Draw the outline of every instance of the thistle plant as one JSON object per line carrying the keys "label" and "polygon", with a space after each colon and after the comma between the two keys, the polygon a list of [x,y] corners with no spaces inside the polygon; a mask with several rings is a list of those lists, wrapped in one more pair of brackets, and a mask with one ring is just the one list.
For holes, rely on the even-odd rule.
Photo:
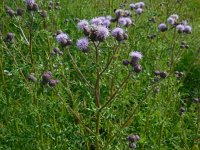
{"label": "thistle plant", "polygon": [[[3,0],[0,19],[0,43],[1,47],[0,70],[1,91],[0,95],[1,117],[0,129],[1,133],[0,140],[0,149],[85,149],[89,150],[130,149],[194,149],[198,147],[199,131],[199,98],[198,87],[194,93],[185,92],[184,85],[190,78],[191,71],[199,61],[194,60],[192,65],[180,67],[185,58],[191,58],[187,54],[197,48],[197,28],[192,20],[184,12],[184,2],[169,2],[171,8],[164,2],[153,0],[142,2],[125,1],[121,3],[110,0],[103,3],[93,0],[72,2],[63,0],[57,1],[27,0],[13,3]],[[195,51],[196,56],[191,57],[197,59],[200,53]],[[172,9],[177,7],[181,9]]]}

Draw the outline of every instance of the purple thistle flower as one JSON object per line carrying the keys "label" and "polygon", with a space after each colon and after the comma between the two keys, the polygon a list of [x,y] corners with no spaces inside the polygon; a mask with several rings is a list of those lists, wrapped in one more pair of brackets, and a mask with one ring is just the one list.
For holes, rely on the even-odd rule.
{"label": "purple thistle flower", "polygon": [[25,0],[25,1],[27,5],[31,5],[35,3],[35,0]]}
{"label": "purple thistle flower", "polygon": [[79,22],[78,23],[77,27],[78,25],[78,29],[81,29],[82,30],[89,25],[88,21],[86,20],[82,20]]}
{"label": "purple thistle flower", "polygon": [[105,19],[103,22],[103,27],[104,25],[107,29],[109,27],[111,23],[109,19]]}
{"label": "purple thistle flower", "polygon": [[186,33],[191,33],[192,31],[192,27],[188,25],[186,25],[184,31]]}
{"label": "purple thistle flower", "polygon": [[88,38],[82,38],[76,41],[78,42],[76,44],[78,48],[84,51],[87,51],[89,43],[89,42]]}
{"label": "purple thistle flower", "polygon": [[124,30],[122,28],[116,27],[118,28],[113,29],[111,33],[113,37],[117,37],[119,35],[123,35],[124,34]]}
{"label": "purple thistle flower", "polygon": [[126,24],[126,19],[123,17],[119,19],[118,22],[119,24],[125,26]]}
{"label": "purple thistle flower", "polygon": [[99,40],[101,41],[106,39],[109,35],[109,31],[106,27],[102,26],[98,26],[97,29],[96,34]]}
{"label": "purple thistle flower", "polygon": [[167,24],[161,23],[158,27],[158,29],[162,32],[166,31],[168,29],[166,25]]}
{"label": "purple thistle flower", "polygon": [[133,58],[142,59],[143,55],[139,52],[138,51],[134,51],[130,53],[130,57]]}
{"label": "purple thistle flower", "polygon": [[140,7],[143,8],[145,5],[145,3],[143,2],[138,2],[140,3]]}
{"label": "purple thistle flower", "polygon": [[91,21],[92,24],[98,26],[98,25],[102,25],[102,23],[103,23],[101,18],[97,17],[99,18],[93,18]]}
{"label": "purple thistle flower", "polygon": [[180,34],[181,33],[184,31],[185,27],[184,25],[180,24],[176,26],[176,28]]}
{"label": "purple thistle flower", "polygon": [[127,40],[126,39],[128,38],[128,34],[127,36],[122,28],[117,28],[119,27],[115,28],[114,31],[113,29],[111,33],[113,37],[115,37],[117,41]]}
{"label": "purple thistle flower", "polygon": [[136,13],[140,15],[141,13],[142,15],[143,9],[142,8],[137,8]]}
{"label": "purple thistle flower", "polygon": [[65,43],[68,39],[69,41],[69,39],[68,35],[64,33],[61,33],[57,35],[56,38],[57,42],[60,43]]}
{"label": "purple thistle flower", "polygon": [[132,11],[135,7],[135,3],[134,5],[133,3],[129,5],[129,6]]}
{"label": "purple thistle flower", "polygon": [[172,25],[174,25],[175,21],[175,19],[171,17],[170,16],[167,20],[168,23]]}

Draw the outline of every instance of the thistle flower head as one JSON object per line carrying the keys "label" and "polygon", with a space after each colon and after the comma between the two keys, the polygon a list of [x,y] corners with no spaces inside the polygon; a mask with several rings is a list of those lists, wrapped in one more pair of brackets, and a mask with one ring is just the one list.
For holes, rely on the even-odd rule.
{"label": "thistle flower head", "polygon": [[116,27],[118,28],[113,29],[111,33],[113,37],[117,37],[119,35],[123,35],[124,34],[124,30],[122,28]]}
{"label": "thistle flower head", "polygon": [[185,27],[184,25],[180,24],[176,26],[176,28],[180,34],[181,33],[184,31]]}
{"label": "thistle flower head", "polygon": [[113,37],[115,37],[117,41],[119,41],[126,40],[128,37],[127,33],[126,35],[123,29],[122,28],[118,28],[118,27],[114,29],[113,29],[111,33]]}
{"label": "thistle flower head", "polygon": [[89,42],[88,38],[82,38],[76,41],[78,42],[76,44],[78,48],[84,51],[86,51],[88,48]]}
{"label": "thistle flower head", "polygon": [[100,41],[105,40],[109,35],[109,31],[106,27],[102,26],[98,26],[97,29],[96,33],[98,38],[99,38]]}
{"label": "thistle flower head", "polygon": [[134,51],[130,53],[130,57],[133,58],[142,59],[143,55],[139,52],[138,51]]}
{"label": "thistle flower head", "polygon": [[129,5],[129,6],[132,11],[135,7],[135,3],[134,5],[133,3]]}
{"label": "thistle flower head", "polygon": [[119,19],[118,22],[119,24],[124,26],[125,24],[126,26],[126,19],[123,17]]}
{"label": "thistle flower head", "polygon": [[137,2],[136,4],[135,2],[135,7],[136,9],[141,8],[142,8],[146,5],[145,4],[144,2]]}
{"label": "thistle flower head", "polygon": [[162,23],[160,25],[159,23],[158,29],[162,32],[166,31],[168,29],[166,25],[167,24]]}
{"label": "thistle flower head", "polygon": [[105,19],[103,22],[103,27],[104,25],[107,29],[109,27],[111,23],[109,19]]}
{"label": "thistle flower head", "polygon": [[186,25],[184,31],[186,33],[191,33],[192,31],[192,27],[188,25]]}
{"label": "thistle flower head", "polygon": [[81,29],[82,30],[89,25],[88,21],[86,20],[82,20],[79,22],[78,23],[77,27],[78,25],[78,29]]}
{"label": "thistle flower head", "polygon": [[61,33],[57,35],[56,38],[57,42],[60,43],[64,42],[68,40],[69,40],[69,39],[68,35],[64,33]]}
{"label": "thistle flower head", "polygon": [[144,2],[140,2],[139,1],[140,5],[141,8],[145,6],[145,3]]}
{"label": "thistle flower head", "polygon": [[167,20],[168,23],[172,25],[174,25],[175,21],[175,19],[171,17],[170,16]]}
{"label": "thistle flower head", "polygon": [[31,5],[35,3],[35,0],[25,0],[25,1],[27,5]]}
{"label": "thistle flower head", "polygon": [[42,78],[43,83],[45,83],[49,82],[52,77],[52,73],[49,71],[47,71],[43,73]]}
{"label": "thistle flower head", "polygon": [[142,15],[143,9],[142,8],[137,8],[136,13],[140,15],[141,13]]}

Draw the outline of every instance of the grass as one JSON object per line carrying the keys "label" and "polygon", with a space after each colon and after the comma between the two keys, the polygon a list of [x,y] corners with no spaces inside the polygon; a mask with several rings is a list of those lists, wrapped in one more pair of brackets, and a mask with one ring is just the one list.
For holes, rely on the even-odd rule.
{"label": "grass", "polygon": [[[200,98],[200,71],[199,50],[200,20],[200,0],[194,0],[190,1],[182,0],[146,0],[144,11],[140,16],[133,13],[134,26],[126,28],[129,37],[127,41],[120,44],[116,54],[112,53],[118,44],[114,38],[110,37],[95,48],[90,42],[90,52],[86,54],[81,52],[76,46],[76,40],[84,36],[77,28],[76,18],[89,20],[97,16],[114,15],[113,10],[119,7],[122,2],[121,0],[60,0],[61,10],[48,10],[48,1],[38,1],[39,11],[43,9],[47,10],[47,18],[43,19],[39,12],[29,13],[25,11],[23,17],[11,17],[4,11],[7,6],[15,10],[20,7],[26,10],[25,4],[21,1],[11,1],[1,0],[0,5],[0,110],[0,149],[67,149],[71,150],[86,149],[124,150],[129,148],[129,143],[126,138],[131,134],[138,134],[140,138],[136,149],[147,150],[199,150],[200,108],[198,103],[193,103],[193,98]],[[187,19],[193,29],[190,35],[179,34],[172,29],[162,33],[158,29],[159,24],[166,21],[169,16],[176,13],[180,16],[180,20]],[[122,60],[129,59],[129,53],[134,50],[140,51],[144,56],[140,62],[142,70],[139,74],[132,72],[132,68],[122,65]],[[55,41],[55,32],[60,29],[69,35],[73,42],[71,46],[64,48]],[[59,79],[59,83],[54,87],[39,84],[44,71],[51,71],[54,79]],[[155,79],[154,70],[165,71],[169,74],[166,79],[161,79],[157,82],[151,82]],[[3,42],[8,32],[15,32],[15,41],[11,43]],[[63,56],[51,56],[53,47],[59,47],[63,52]],[[180,49],[180,42],[186,39],[189,49]],[[33,72],[38,82],[30,82],[27,77]],[[183,72],[185,76],[180,80],[176,78],[175,71]],[[103,74],[99,75],[113,56],[112,62]],[[147,36],[156,33],[156,38],[150,41]],[[155,24],[148,20],[153,16],[157,19]],[[184,108],[187,111],[180,115],[180,108]],[[127,1],[126,9],[131,1]],[[112,23],[111,30],[116,26]],[[96,55],[98,51],[98,60]]]}

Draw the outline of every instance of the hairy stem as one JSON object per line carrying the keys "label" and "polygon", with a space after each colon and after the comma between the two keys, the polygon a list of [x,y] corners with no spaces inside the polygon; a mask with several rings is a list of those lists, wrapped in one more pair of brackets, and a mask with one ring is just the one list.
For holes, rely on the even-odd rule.
{"label": "hairy stem", "polygon": [[33,45],[32,41],[33,37],[33,28],[32,30],[33,24],[33,14],[31,14],[30,18],[31,16],[30,21],[31,23],[29,29],[29,50],[31,58],[31,62],[33,71],[35,72],[34,63],[33,54],[32,50],[33,46],[32,43]]}
{"label": "hairy stem", "polygon": [[[95,60],[96,66],[96,78],[95,89],[94,93],[95,91],[95,97],[96,107],[99,108],[100,108],[100,80],[99,65],[99,53],[98,49],[99,43],[97,45],[94,41],[93,43],[95,48],[96,56],[96,62]],[[98,110],[96,117],[96,141],[95,139],[96,150],[100,150],[99,141],[99,136],[100,120],[100,113]]]}

